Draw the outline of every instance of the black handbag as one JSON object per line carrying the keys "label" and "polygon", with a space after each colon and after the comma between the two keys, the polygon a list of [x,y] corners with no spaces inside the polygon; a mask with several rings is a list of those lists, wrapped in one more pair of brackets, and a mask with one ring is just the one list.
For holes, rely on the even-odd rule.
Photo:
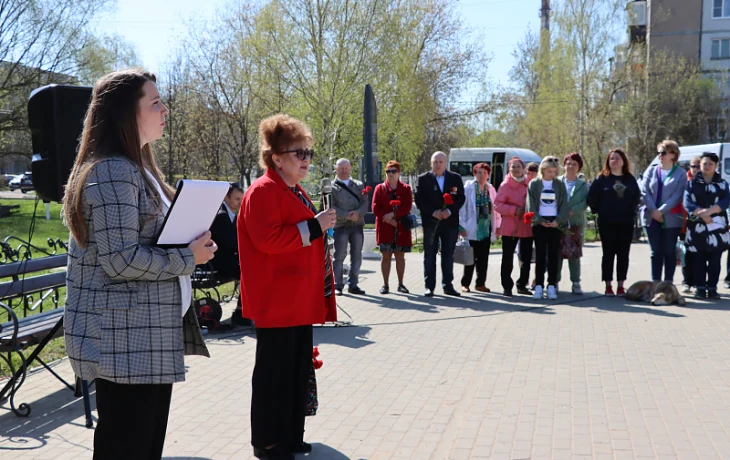
{"label": "black handbag", "polygon": [[408,215],[402,217],[400,221],[400,222],[405,229],[410,230],[414,229],[414,228],[418,227],[418,221],[416,216],[412,214],[408,214]]}
{"label": "black handbag", "polygon": [[308,394],[306,416],[312,416],[316,415],[319,404],[318,403],[318,397],[316,377],[315,370],[313,366],[310,366],[308,382]]}

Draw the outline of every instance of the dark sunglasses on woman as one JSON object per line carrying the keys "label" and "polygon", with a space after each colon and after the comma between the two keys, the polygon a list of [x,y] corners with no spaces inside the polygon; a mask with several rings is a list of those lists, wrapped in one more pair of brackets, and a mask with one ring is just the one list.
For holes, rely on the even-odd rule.
{"label": "dark sunglasses on woman", "polygon": [[298,149],[296,150],[292,150],[281,152],[282,153],[295,153],[296,156],[299,160],[303,161],[306,159],[312,160],[314,155],[314,150],[312,149]]}

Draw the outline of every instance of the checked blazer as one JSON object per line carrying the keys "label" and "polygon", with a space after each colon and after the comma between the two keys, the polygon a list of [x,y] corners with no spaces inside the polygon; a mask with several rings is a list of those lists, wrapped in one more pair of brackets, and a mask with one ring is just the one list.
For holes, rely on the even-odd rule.
{"label": "checked blazer", "polygon": [[183,381],[185,377],[184,354],[209,355],[201,334],[193,308],[189,308],[184,319],[181,315],[181,295],[178,276],[191,274],[195,267],[193,252],[188,249],[163,249],[152,246],[161,229],[167,207],[163,204],[161,208],[153,199],[137,166],[122,156],[100,160],[91,170],[83,190],[83,209],[88,228],[88,245],[84,249],[71,236],[68,250],[67,293],[64,322],[66,349],[75,374],[86,381],[100,378],[122,384],[163,384]]}

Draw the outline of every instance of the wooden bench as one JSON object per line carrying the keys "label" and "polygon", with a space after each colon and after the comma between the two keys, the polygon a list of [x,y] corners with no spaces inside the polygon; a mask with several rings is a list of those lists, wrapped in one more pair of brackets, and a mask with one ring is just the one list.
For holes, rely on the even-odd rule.
{"label": "wooden bench", "polygon": [[[18,391],[24,382],[30,365],[35,361],[39,363],[78,396],[83,396],[87,427],[93,426],[87,383],[77,379],[75,387],[68,383],[41,359],[39,355],[50,341],[63,335],[63,323],[64,307],[58,308],[59,288],[66,285],[66,275],[67,255],[63,254],[27,260],[0,265],[0,279],[11,279],[0,283],[0,308],[5,310],[8,320],[0,325],[0,357],[9,365],[12,375],[0,392],[0,404],[8,400],[12,411],[19,416],[28,416],[31,411],[30,405],[22,402],[17,408],[14,400]],[[16,370],[12,359],[14,355],[20,358],[20,366]],[[32,346],[37,346],[27,358],[23,352]],[[52,272],[26,278],[27,275],[46,271]],[[50,301],[54,307],[43,311],[44,305]],[[15,311],[21,307],[23,315],[19,318]],[[33,300],[35,295],[39,296],[37,300]]]}

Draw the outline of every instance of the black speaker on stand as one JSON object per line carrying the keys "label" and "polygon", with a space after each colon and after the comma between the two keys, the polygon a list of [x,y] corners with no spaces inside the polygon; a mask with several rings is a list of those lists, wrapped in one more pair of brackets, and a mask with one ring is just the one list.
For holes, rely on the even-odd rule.
{"label": "black speaker on stand", "polygon": [[31,168],[33,176],[33,182],[36,193],[44,202],[61,202],[64,194],[63,189],[67,181],[76,157],[84,120],[91,98],[92,88],[66,85],[49,85],[36,89],[31,93],[28,103],[28,117],[33,151]]}

